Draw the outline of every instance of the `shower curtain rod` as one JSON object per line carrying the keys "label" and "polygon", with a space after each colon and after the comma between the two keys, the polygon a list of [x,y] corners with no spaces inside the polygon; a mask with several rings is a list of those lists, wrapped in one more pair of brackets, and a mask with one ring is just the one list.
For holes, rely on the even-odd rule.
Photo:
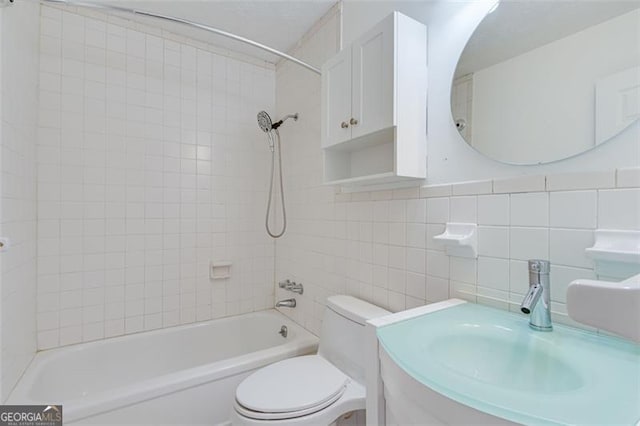
{"label": "shower curtain rod", "polygon": [[97,9],[110,10],[161,19],[167,21],[183,24],[210,32],[263,50],[290,61],[320,75],[321,71],[317,68],[303,61],[285,53],[255,41],[217,28],[180,18],[134,9],[110,5],[71,0],[40,0],[44,3],[51,3],[90,8]]}

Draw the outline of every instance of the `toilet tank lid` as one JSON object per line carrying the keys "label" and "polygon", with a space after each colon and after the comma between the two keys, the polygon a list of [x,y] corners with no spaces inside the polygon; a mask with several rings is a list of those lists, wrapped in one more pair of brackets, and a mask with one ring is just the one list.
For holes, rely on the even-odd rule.
{"label": "toilet tank lid", "polygon": [[387,315],[392,313],[384,309],[354,297],[345,295],[338,295],[334,296],[330,296],[327,300],[327,307],[340,315],[360,324],[365,325],[366,321],[372,319]]}

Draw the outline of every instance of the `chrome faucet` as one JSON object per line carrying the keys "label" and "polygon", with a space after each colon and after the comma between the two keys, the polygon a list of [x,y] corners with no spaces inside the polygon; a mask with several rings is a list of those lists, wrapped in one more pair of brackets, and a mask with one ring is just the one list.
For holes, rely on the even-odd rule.
{"label": "chrome faucet", "polygon": [[279,301],[276,303],[276,307],[282,307],[295,308],[296,306],[296,300],[294,299],[286,299],[284,300]]}
{"label": "chrome faucet", "polygon": [[550,271],[550,262],[543,260],[528,260],[529,280],[529,289],[520,307],[521,311],[526,314],[530,314],[530,318],[529,325],[532,329],[540,331],[552,331],[552,325],[550,311],[550,281],[549,277]]}

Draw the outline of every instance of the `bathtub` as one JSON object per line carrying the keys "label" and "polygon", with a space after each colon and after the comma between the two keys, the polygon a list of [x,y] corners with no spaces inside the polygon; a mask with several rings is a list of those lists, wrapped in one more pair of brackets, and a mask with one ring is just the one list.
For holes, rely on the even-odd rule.
{"label": "bathtub", "polygon": [[[281,359],[316,352],[318,341],[316,337],[274,310],[270,310],[210,321],[76,345],[39,352],[9,397],[7,404],[63,404],[64,424],[140,424],[221,425],[228,423],[237,385],[254,370]],[[283,324],[288,328],[286,339],[279,332]]]}

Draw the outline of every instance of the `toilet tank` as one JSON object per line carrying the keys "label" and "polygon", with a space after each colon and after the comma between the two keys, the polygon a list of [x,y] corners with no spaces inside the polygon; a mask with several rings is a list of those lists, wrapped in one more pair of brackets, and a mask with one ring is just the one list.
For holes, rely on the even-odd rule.
{"label": "toilet tank", "polygon": [[342,295],[328,297],[327,306],[324,313],[318,353],[352,378],[361,383],[364,383],[364,333],[366,321],[375,318],[390,314],[391,312],[354,297]]}

